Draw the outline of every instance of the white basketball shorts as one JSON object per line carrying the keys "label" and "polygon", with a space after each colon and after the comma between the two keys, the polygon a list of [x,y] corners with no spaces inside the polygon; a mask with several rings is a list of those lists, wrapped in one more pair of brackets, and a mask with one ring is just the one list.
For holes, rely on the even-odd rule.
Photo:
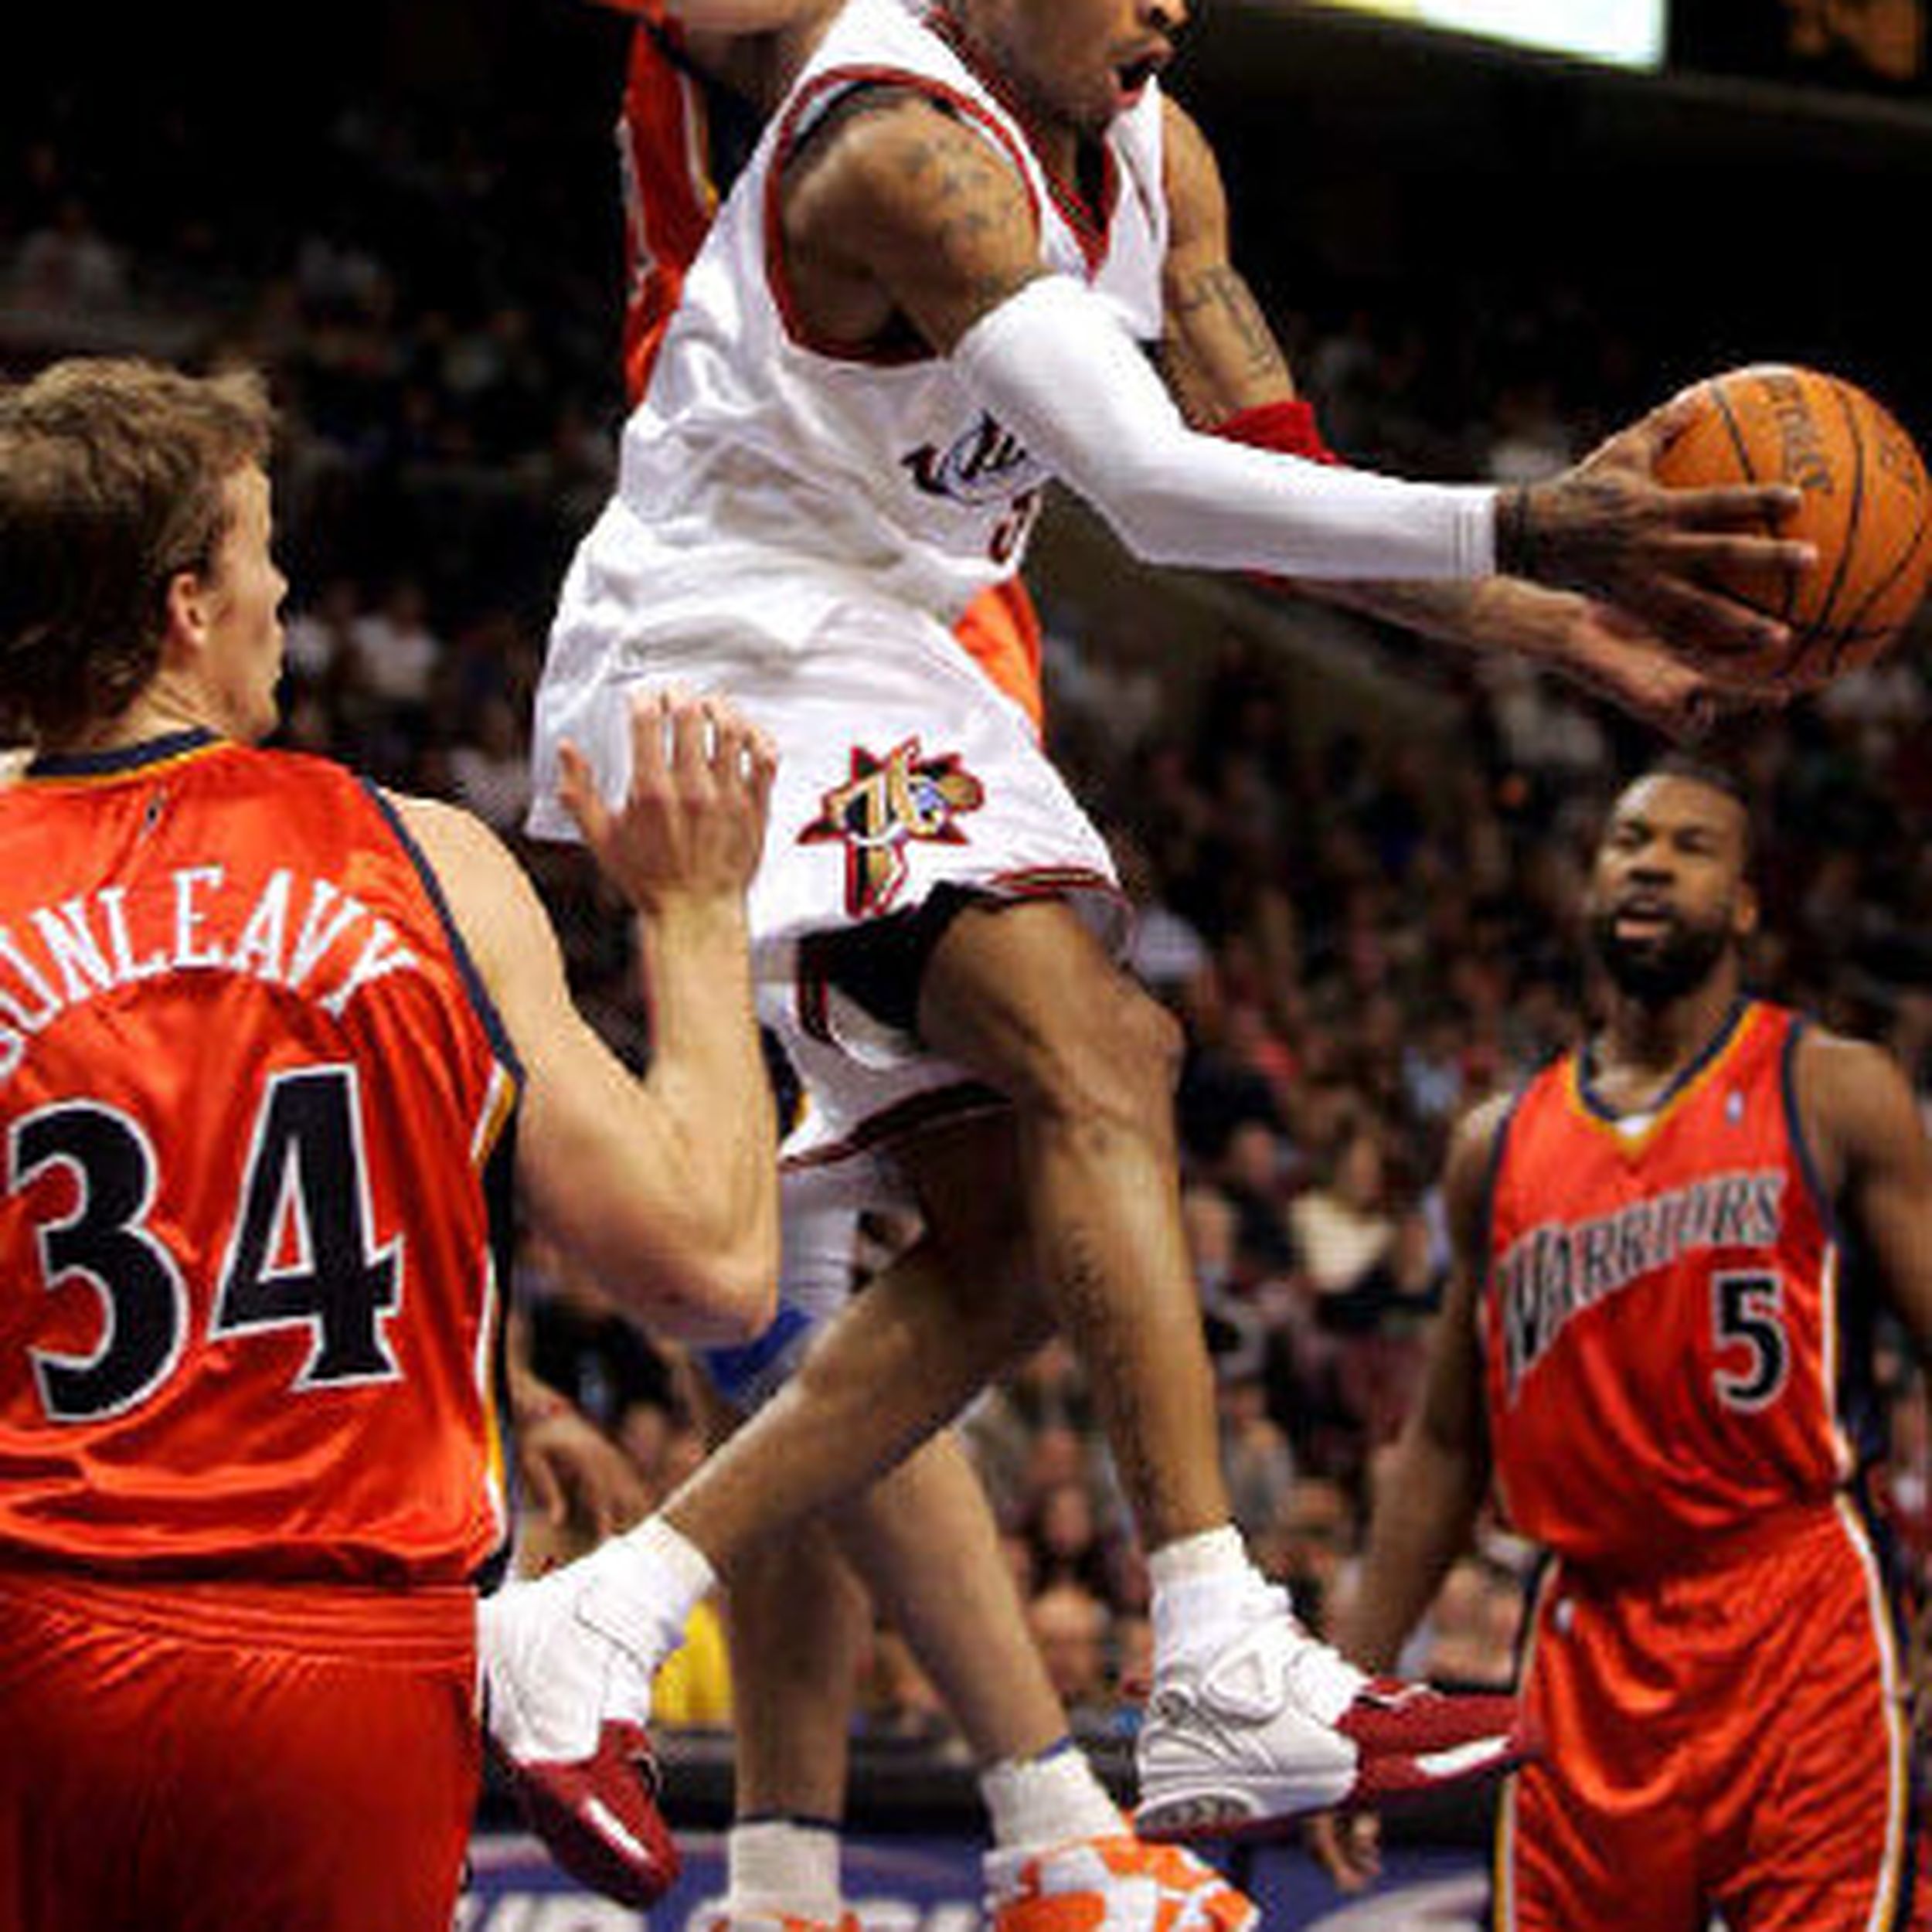
{"label": "white basketball shorts", "polygon": [[589,758],[607,797],[619,798],[628,779],[629,703],[634,694],[664,684],[723,694],[775,742],[780,756],[765,852],[749,899],[759,1015],[783,1046],[804,1088],[804,1105],[783,1151],[788,1175],[817,1176],[819,1199],[864,1206],[896,1198],[892,1145],[939,1117],[994,1103],[961,1068],[934,1056],[802,967],[801,940],[835,928],[859,928],[919,906],[942,884],[981,896],[1066,898],[1112,950],[1124,942],[1128,915],[1106,846],[1039,747],[1026,713],[985,677],[944,625],[920,611],[869,596],[856,580],[835,600],[815,580],[810,628],[787,636],[769,624],[770,580],[746,598],[676,597],[633,617],[573,572],[560,610],[536,706],[532,832],[547,838],[575,836],[556,798],[557,743],[568,738]]}

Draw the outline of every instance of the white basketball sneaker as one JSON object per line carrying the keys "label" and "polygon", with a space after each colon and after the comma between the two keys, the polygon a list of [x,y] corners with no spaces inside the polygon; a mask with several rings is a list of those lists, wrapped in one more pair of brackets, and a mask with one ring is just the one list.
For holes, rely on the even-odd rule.
{"label": "white basketball sneaker", "polygon": [[676,1880],[680,1858],[657,1804],[658,1772],[645,1726],[655,1664],[616,1603],[595,1555],[532,1582],[510,1583],[478,1605],[478,1641],[488,1743],[514,1789],[529,1824],[563,1869],[604,1895],[631,1906],[648,1907]]}
{"label": "white basketball sneaker", "polygon": [[1159,1664],[1137,1745],[1141,1798],[1134,1828],[1152,1841],[1269,1835],[1291,1820],[1318,1811],[1376,1806],[1498,1776],[1534,1753],[1519,1703],[1508,1695],[1449,1696],[1423,1686],[1369,1677],[1308,1634],[1291,1613],[1285,1593],[1270,1587],[1253,1621],[1216,1651]]}

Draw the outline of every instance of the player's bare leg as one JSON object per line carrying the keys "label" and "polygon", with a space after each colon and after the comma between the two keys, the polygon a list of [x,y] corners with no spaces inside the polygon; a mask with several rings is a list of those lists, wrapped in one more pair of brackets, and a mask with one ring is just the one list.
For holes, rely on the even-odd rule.
{"label": "player's bare leg", "polygon": [[1172,1019],[1110,960],[1067,905],[1036,903],[971,908],[956,917],[930,959],[922,986],[920,1026],[925,1043],[999,1089],[1013,1103],[1020,1185],[1036,1267],[1052,1307],[1088,1370],[1114,1460],[1150,1554],[1155,1645],[1155,1687],[1139,1741],[1142,1829],[1152,1835],[1250,1829],[1296,1814],[1501,1767],[1515,1754],[1515,1712],[1506,1699],[1458,1703],[1371,1682],[1300,1628],[1285,1599],[1253,1570],[1230,1518],[1218,1458],[1212,1378],[1180,1206],[1172,1092],[1181,1038]]}
{"label": "player's bare leg", "polygon": [[[1110,962],[1071,910],[1056,901],[961,912],[934,954],[923,982],[920,1011],[921,1034],[936,1052],[968,1067],[1014,1101],[1019,1185],[1036,1277],[1087,1372],[1141,1539],[1151,1551],[1228,1524],[1231,1512],[1219,1463],[1213,1384],[1180,1209],[1173,1096],[1182,1041],[1172,1016]],[[946,1180],[936,1175],[921,1190],[927,1200]]]}
{"label": "player's bare leg", "polygon": [[[582,1762],[595,1747],[599,1709],[648,1713],[651,1674],[676,1643],[690,1609],[740,1549],[856,1491],[951,1418],[973,1393],[1047,1332],[1046,1303],[1057,1304],[1086,1360],[1151,1556],[1156,1686],[1140,1739],[1142,1832],[1155,1836],[1258,1828],[1305,1812],[1458,1781],[1506,1767],[1520,1751],[1510,1699],[1450,1699],[1370,1682],[1294,1622],[1284,1596],[1255,1573],[1228,1518],[1217,1463],[1211,1383],[1172,1173],[1172,1026],[1116,971],[1064,906],[1038,904],[961,913],[933,956],[921,1016],[935,1048],[957,1057],[1012,1098],[1015,1113],[927,1136],[906,1151],[928,1232],[833,1324],[792,1382],[641,1528],[485,1614],[486,1648],[515,1713],[496,1733],[519,1763]],[[1114,1049],[1124,1043],[1151,1054],[1151,1070]],[[1034,1263],[1050,1277],[1044,1298],[1031,1288]]]}
{"label": "player's bare leg", "polygon": [[1012,1932],[1073,1918],[1106,1932],[1149,1923],[1167,1903],[1204,1932],[1240,1932],[1257,1923],[1253,1906],[1208,1865],[1173,1848],[1156,1848],[1137,1840],[1067,1732],[1067,1717],[1032,1639],[983,1487],[956,1435],[944,1432],[835,1515],[839,1540],[949,1706],[978,1762],[994,1844],[985,1865],[993,1932]]}
{"label": "player's bare leg", "polygon": [[[1209,1932],[1241,1932],[1253,1920],[1253,1906],[1200,1859],[1135,1840],[1068,1726],[1028,1626],[984,1487],[954,1433],[944,1430],[872,1486],[821,1520],[741,1553],[725,1573],[737,1692],[736,1821],[727,1839],[727,1895],[703,1932],[850,1932],[840,1892],[838,1820],[849,1753],[847,1727],[851,1681],[876,1600],[949,1706],[977,1762],[993,1840],[985,1862],[994,1932],[1027,1932],[1043,1915],[1076,1913],[1103,1932],[1142,1927],[1155,1900],[1171,1900]],[[811,1320],[849,1299],[854,1214],[811,1205],[801,1194],[787,1213],[783,1302]],[[755,1409],[810,1351],[808,1345],[769,1360],[719,1359],[721,1386]],[[714,1444],[739,1427],[739,1410],[716,1396],[704,1403]]]}
{"label": "player's bare leg", "polygon": [[888,1265],[823,1335],[791,1379],[668,1501],[659,1519],[716,1562],[856,1493],[954,1418],[982,1388],[1047,1337],[1052,1321],[1028,1281],[1023,1227],[1010,1210],[1019,1192],[1009,1122],[997,1114],[961,1122],[924,1134],[916,1148],[920,1175],[930,1179],[935,1205],[925,1233]]}
{"label": "player's bare leg", "polygon": [[941,1433],[877,1483],[815,1525],[741,1553],[726,1572],[735,1685],[736,1818],[729,1840],[727,1899],[703,1932],[828,1932],[848,1925],[839,1887],[838,1825],[845,1795],[851,1682],[875,1600],[947,1702],[977,1763],[993,1842],[985,1865],[993,1932],[1022,1932],[1051,1910],[1087,1914],[1100,1932],[1125,1932],[1146,1922],[1154,1900],[1171,1900],[1206,1932],[1243,1932],[1254,1923],[1253,1906],[1208,1865],[1176,1849],[1138,1842],[1067,1730],[1067,1719],[1032,1641],[983,1487],[955,1434]]}

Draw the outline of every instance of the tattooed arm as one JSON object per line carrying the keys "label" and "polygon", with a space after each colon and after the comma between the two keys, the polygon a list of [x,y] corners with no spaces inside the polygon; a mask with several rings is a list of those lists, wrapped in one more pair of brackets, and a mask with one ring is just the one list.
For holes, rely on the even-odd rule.
{"label": "tattooed arm", "polygon": [[795,311],[814,337],[859,348],[908,325],[934,349],[947,355],[978,319],[1043,272],[1032,209],[1023,182],[1013,168],[933,98],[906,87],[881,87],[854,94],[832,111],[787,169],[781,190],[781,240]]}
{"label": "tattooed arm", "polygon": [[[1473,581],[1423,583],[1304,580],[1297,587],[1423,635],[1469,648],[1507,650],[1548,665],[1661,728],[1678,733],[1697,728],[1709,715],[1713,700],[1706,682],[1635,619],[1573,594],[1501,576]],[[1165,103],[1166,182],[1172,226],[1164,290],[1167,330],[1156,357],[1165,380],[1191,423],[1209,430],[1242,410],[1294,399],[1297,394],[1289,363],[1257,301],[1230,259],[1229,209],[1217,163],[1200,129],[1171,99]]]}
{"label": "tattooed arm", "polygon": [[1230,259],[1229,209],[1218,164],[1198,125],[1169,98],[1164,100],[1165,179],[1172,229],[1162,284],[1166,331],[1156,352],[1157,364],[1185,414],[1199,428],[1212,429],[1240,410],[1294,399],[1297,393],[1287,361],[1252,292]]}
{"label": "tattooed arm", "polygon": [[[1331,580],[1493,580],[1505,537],[1533,526],[1536,574],[1546,583],[1587,582],[1641,610],[1668,609],[1717,648],[1784,637],[1783,626],[1697,586],[1694,573],[1707,565],[1801,562],[1793,547],[1732,530],[1784,508],[1791,493],[1770,485],[1694,492],[1661,489],[1649,474],[1663,427],[1650,420],[1626,432],[1590,464],[1521,493],[1520,515],[1498,517],[1497,492],[1486,486],[1410,483],[1353,469],[1318,468],[1195,433],[1105,302],[1076,277],[1046,272],[1028,185],[1006,156],[942,103],[912,87],[880,87],[854,94],[833,108],[785,165],[779,189],[780,241],[794,321],[808,338],[855,350],[919,341],[946,357],[982,406],[1104,515],[1131,550],[1147,561]],[[1169,347],[1183,389],[1232,408],[1287,393],[1287,372],[1226,262],[1225,209],[1210,225],[1177,220],[1179,248],[1199,250],[1179,300],[1192,324]],[[1461,606],[1444,634],[1528,649],[1543,628],[1520,620],[1509,637],[1473,632]],[[1484,590],[1485,606],[1509,604]]]}

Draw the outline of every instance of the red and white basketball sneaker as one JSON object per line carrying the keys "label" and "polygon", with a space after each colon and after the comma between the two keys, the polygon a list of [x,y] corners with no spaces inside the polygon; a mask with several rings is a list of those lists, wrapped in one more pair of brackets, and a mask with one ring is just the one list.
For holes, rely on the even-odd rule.
{"label": "red and white basketball sneaker", "polygon": [[1371,1679],[1308,1633],[1291,1613],[1284,1592],[1271,1589],[1253,1621],[1219,1650],[1204,1658],[1170,1660],[1158,1666],[1137,1747],[1141,1796],[1134,1828],[1148,1841],[1268,1835],[1293,1819],[1319,1811],[1374,1807],[1497,1777],[1536,1753],[1519,1704],[1509,1695],[1452,1696],[1386,1679]]}
{"label": "red and white basketball sneaker", "polygon": [[1182,1847],[1145,1843],[1124,1828],[1121,1834],[1073,1842],[1043,1852],[993,1852],[986,1858],[987,1909],[992,1932],[1253,1932],[1260,1923],[1257,1907],[1213,1868]]}
{"label": "red and white basketball sneaker", "polygon": [[478,1638],[488,1743],[532,1828],[562,1869],[602,1894],[629,1906],[648,1907],[677,1879],[680,1857],[657,1804],[658,1770],[646,1730],[653,1665],[610,1604],[594,1556],[533,1582],[510,1583],[478,1605]]}

